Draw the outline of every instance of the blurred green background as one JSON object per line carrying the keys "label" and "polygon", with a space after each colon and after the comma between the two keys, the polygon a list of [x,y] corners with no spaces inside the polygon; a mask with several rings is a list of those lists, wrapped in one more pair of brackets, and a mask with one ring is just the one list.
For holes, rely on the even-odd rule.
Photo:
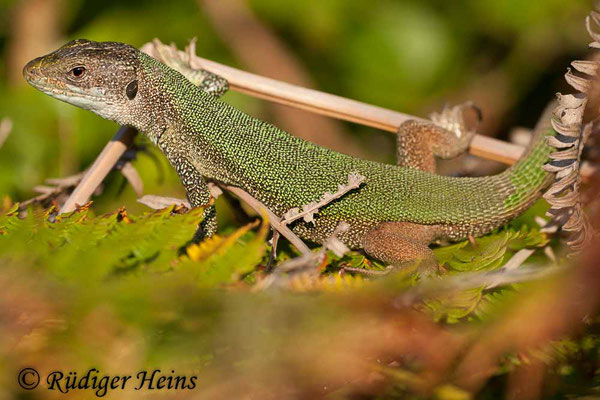
{"label": "blurred green background", "polygon": [[[446,104],[473,99],[484,111],[483,133],[504,138],[512,126],[532,127],[546,102],[559,90],[568,90],[561,77],[571,60],[586,58],[589,39],[583,22],[592,5],[588,0],[464,0],[292,1],[270,0],[129,1],[53,0],[3,0],[0,4],[0,118],[9,117],[14,127],[0,148],[0,192],[20,201],[33,196],[32,187],[43,183],[45,178],[71,175],[88,166],[118,127],[88,112],[57,101],[28,87],[21,76],[21,68],[29,59],[52,51],[70,39],[86,38],[98,41],[120,41],[139,46],[156,37],[183,47],[191,37],[198,37],[197,51],[200,56],[262,74],[404,112],[424,116]],[[393,135],[272,105],[235,93],[228,93],[225,100],[260,118],[276,123],[292,133],[342,151],[382,161],[393,162]],[[159,164],[143,153],[134,164],[144,179],[145,193],[184,196],[176,175],[154,148]],[[124,204],[134,211],[144,208],[135,202],[135,195],[118,173],[112,173],[95,205],[103,211]]]}

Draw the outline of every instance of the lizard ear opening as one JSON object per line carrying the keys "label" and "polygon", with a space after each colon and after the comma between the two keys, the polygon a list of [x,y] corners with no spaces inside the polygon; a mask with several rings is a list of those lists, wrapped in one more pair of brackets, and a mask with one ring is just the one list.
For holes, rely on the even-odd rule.
{"label": "lizard ear opening", "polygon": [[129,100],[133,100],[136,97],[138,89],[138,82],[137,80],[133,80],[127,85],[125,90],[126,94],[129,99]]}

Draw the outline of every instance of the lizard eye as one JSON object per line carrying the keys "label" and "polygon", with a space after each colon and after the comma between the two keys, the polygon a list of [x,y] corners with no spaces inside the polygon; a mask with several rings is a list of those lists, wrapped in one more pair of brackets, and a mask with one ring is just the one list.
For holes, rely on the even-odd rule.
{"label": "lizard eye", "polygon": [[79,66],[74,68],[70,71],[71,76],[72,76],[75,78],[81,78],[85,75],[86,71],[85,67]]}

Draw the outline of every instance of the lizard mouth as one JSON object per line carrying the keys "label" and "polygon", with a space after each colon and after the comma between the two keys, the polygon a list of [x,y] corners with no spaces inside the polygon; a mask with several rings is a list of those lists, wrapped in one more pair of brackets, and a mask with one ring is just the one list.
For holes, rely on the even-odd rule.
{"label": "lizard mouth", "polygon": [[41,71],[40,59],[34,59],[27,64],[23,69],[23,75],[25,79],[31,86],[44,93],[53,97],[71,104],[79,105],[85,108],[91,108],[90,106],[95,103],[99,104],[106,102],[105,92],[99,88],[92,88],[84,89],[75,85],[71,85],[58,79],[46,77]]}
{"label": "lizard mouth", "polygon": [[59,81],[58,82],[46,78],[42,78],[37,80],[27,80],[31,85],[40,91],[48,95],[71,104],[78,105],[86,108],[81,100],[90,105],[94,103],[103,103],[107,100],[101,96],[96,96],[83,91],[79,88],[67,87]]}
{"label": "lizard mouth", "polygon": [[42,73],[42,58],[36,58],[25,65],[23,69],[23,75],[26,81],[35,88],[53,97],[69,102],[69,98],[80,98],[92,101],[96,100],[101,101],[105,93],[98,88],[84,89],[75,85],[71,85],[55,78],[49,78]]}

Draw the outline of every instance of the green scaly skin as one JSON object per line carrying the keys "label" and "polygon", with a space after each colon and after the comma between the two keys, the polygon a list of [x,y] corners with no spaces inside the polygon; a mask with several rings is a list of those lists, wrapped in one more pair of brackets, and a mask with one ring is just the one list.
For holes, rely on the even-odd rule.
{"label": "green scaly skin", "polygon": [[[498,175],[474,178],[445,177],[421,170],[359,159],[324,148],[299,139],[270,124],[250,116],[197,87],[178,72],[128,45],[110,42],[102,43],[78,40],[64,46],[53,53],[32,61],[24,68],[24,77],[35,87],[59,99],[87,109],[123,125],[130,125],[144,132],[161,149],[180,176],[193,206],[205,204],[211,199],[205,181],[213,180],[244,189],[278,215],[282,215],[291,208],[318,201],[325,192],[335,192],[340,184],[345,184],[351,172],[367,177],[361,187],[322,208],[313,223],[295,222],[292,228],[302,237],[319,243],[328,237],[340,221],[347,221],[352,228],[340,237],[353,248],[362,248],[366,236],[383,222],[401,222],[431,228],[425,243],[435,239],[459,240],[471,235],[478,236],[489,232],[517,216],[535,201],[552,180],[552,175],[542,168],[553,148],[547,145],[544,137],[555,133],[546,122],[539,127],[528,152],[515,166]],[[214,207],[206,211],[203,228],[209,236],[216,228]],[[127,95],[127,88],[134,80],[138,84],[134,98]],[[77,65],[85,68],[84,77],[74,77],[72,71]]]}

